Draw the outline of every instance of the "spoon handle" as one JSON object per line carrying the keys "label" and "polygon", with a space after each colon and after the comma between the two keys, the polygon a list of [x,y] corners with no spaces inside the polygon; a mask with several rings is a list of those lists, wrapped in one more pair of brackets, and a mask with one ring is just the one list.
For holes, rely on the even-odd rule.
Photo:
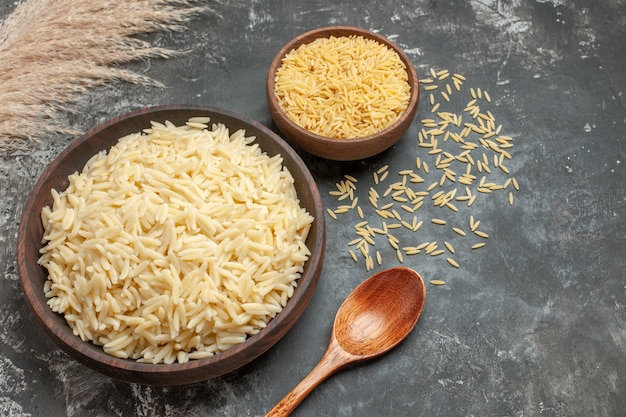
{"label": "spoon handle", "polygon": [[282,417],[290,415],[293,410],[299,405],[314,388],[331,375],[349,363],[357,359],[341,349],[333,338],[325,353],[319,362],[307,376],[297,385],[264,416],[267,417]]}

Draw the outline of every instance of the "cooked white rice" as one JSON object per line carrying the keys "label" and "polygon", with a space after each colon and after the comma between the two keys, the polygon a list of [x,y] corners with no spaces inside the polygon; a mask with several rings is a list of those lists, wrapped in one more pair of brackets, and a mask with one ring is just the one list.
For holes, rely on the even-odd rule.
{"label": "cooked white rice", "polygon": [[243,342],[248,336],[256,333],[281,311],[292,294],[310,253],[305,243],[313,218],[300,206],[291,174],[283,165],[281,155],[269,157],[241,130],[232,134],[221,124],[208,127],[209,118],[193,118],[184,126],[154,123],[150,129],[121,138],[108,152],[101,152],[90,159],[81,172],[70,175],[68,188],[61,192],[52,189],[53,205],[42,210],[45,246],[41,250],[40,262],[50,274],[43,290],[53,311],[63,314],[76,336],[103,347],[104,351],[116,357],[154,363],[172,363],[210,356]]}

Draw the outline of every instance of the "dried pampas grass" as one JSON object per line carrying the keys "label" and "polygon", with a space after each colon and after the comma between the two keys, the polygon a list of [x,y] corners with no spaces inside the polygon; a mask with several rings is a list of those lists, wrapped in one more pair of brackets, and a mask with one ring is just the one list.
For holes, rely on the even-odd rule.
{"label": "dried pampas grass", "polygon": [[37,142],[47,135],[57,133],[76,133],[61,121],[61,114],[86,90],[110,81],[125,81],[147,85],[160,85],[156,80],[115,66],[137,60],[159,57],[166,58],[176,55],[176,51],[153,46],[149,42],[138,39],[136,35],[161,31],[183,30],[185,23],[195,16],[209,11],[208,6],[201,6],[182,0],[27,0],[20,3],[0,26],[0,151],[24,147],[29,142]]}

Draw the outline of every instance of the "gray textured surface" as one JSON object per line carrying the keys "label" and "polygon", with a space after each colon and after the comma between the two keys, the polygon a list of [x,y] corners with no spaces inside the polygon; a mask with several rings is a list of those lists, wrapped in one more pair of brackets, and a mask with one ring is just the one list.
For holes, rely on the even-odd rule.
{"label": "gray textured surface", "polygon": [[[626,187],[626,113],[623,93],[626,86],[626,5],[620,0],[599,2],[582,0],[432,1],[242,1],[215,6],[223,18],[208,17],[193,23],[187,32],[155,36],[157,44],[191,51],[183,58],[143,63],[134,67],[168,85],[167,89],[145,89],[130,85],[115,85],[87,94],[67,121],[83,131],[112,116],[141,106],[171,103],[204,103],[236,111],[272,126],[264,95],[265,72],[274,54],[291,37],[318,26],[347,23],[375,30],[391,38],[408,52],[422,78],[431,66],[465,74],[468,85],[488,90],[494,102],[488,108],[515,142],[508,168],[521,184],[511,207],[504,192],[483,196],[457,213],[439,212],[426,203],[419,215],[425,222],[444,215],[451,225],[474,216],[491,238],[481,251],[456,250],[460,269],[451,268],[442,257],[405,256],[404,262],[428,279],[446,279],[446,286],[428,288],[427,305],[417,328],[404,343],[381,359],[343,371],[321,385],[293,414],[300,416],[622,416],[626,407]],[[336,309],[349,291],[367,276],[362,263],[353,263],[347,250],[356,220],[354,214],[329,223],[326,262],[317,292],[300,322],[282,341],[255,363],[221,378],[186,387],[158,388],[127,384],[93,373],[58,350],[34,323],[22,297],[15,261],[16,232],[24,201],[42,168],[73,138],[54,137],[30,151],[0,156],[0,414],[18,416],[157,416],[261,416],[315,365],[325,348]],[[365,209],[373,171],[388,163],[391,174],[413,166],[416,154],[433,164],[434,158],[416,144],[421,119],[431,116],[425,91],[414,125],[398,145],[381,155],[362,162],[338,164],[303,155],[319,184],[326,206],[333,208],[339,203],[329,193],[346,173],[360,178],[358,194]],[[402,241],[455,239],[448,229],[425,227],[419,236],[397,232]],[[377,245],[385,260],[383,268],[397,264],[393,250],[383,241]],[[3,17],[16,6],[5,0],[0,7]]]}

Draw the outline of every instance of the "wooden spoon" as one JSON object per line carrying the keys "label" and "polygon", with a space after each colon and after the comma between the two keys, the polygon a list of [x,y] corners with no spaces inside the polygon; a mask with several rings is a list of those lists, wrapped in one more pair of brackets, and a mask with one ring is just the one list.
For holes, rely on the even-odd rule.
{"label": "wooden spoon", "polygon": [[355,288],[342,304],[337,312],[329,344],[323,357],[314,369],[276,405],[264,417],[288,416],[316,386],[328,377],[348,364],[374,358],[392,349],[408,336],[414,327],[423,309],[426,292],[424,282],[420,275],[411,269],[404,267],[395,267],[375,274]]}

